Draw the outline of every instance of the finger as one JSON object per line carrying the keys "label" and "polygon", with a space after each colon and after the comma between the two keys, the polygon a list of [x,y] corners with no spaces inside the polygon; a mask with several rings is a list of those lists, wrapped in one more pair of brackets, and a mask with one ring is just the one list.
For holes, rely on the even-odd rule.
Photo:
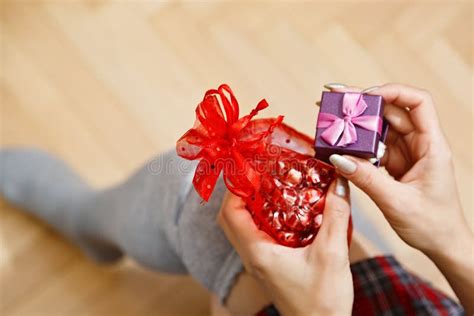
{"label": "finger", "polygon": [[[240,231],[240,224],[236,230],[234,223],[234,218],[237,213],[248,213],[245,209],[245,204],[240,198],[230,193],[228,193],[221,209],[218,215],[218,222],[225,234],[228,240],[239,255],[246,271],[255,276],[256,271],[252,262],[256,259],[255,253],[261,254],[261,251],[254,250],[254,239],[250,242],[246,241],[242,241],[242,236],[248,235],[249,233]],[[251,230],[252,225],[254,225],[252,220],[246,222],[246,228]],[[252,229],[249,236],[253,236],[254,232]]]}
{"label": "finger", "polygon": [[409,113],[414,126],[418,131],[428,133],[439,130],[439,125],[438,118],[436,113],[431,95],[426,91],[420,89],[405,85],[393,83],[389,83],[369,92],[369,94],[380,95],[382,96],[387,104],[392,104],[399,107],[409,109]]}
{"label": "finger", "polygon": [[[407,134],[411,132],[415,129],[412,122],[411,123],[410,115],[407,110],[398,106],[387,104],[384,110],[384,115],[391,125],[391,129],[392,128],[403,134]],[[352,86],[348,86],[343,84],[337,83],[332,83],[324,86],[331,91],[336,92],[357,92],[366,94],[370,94],[377,90],[381,89],[381,86],[374,86],[364,89],[358,87]],[[320,102],[316,102],[316,105],[320,106]]]}
{"label": "finger", "polygon": [[237,242],[236,236],[234,231],[230,229],[228,224],[224,217],[223,213],[230,211],[230,209],[234,209],[242,207],[240,206],[241,200],[236,196],[229,192],[227,192],[225,196],[220,210],[217,217],[217,221],[220,227],[221,227],[230,243],[236,248]]}
{"label": "finger", "polygon": [[[324,87],[332,92],[338,92],[342,93],[346,92],[365,93],[367,93],[379,87],[375,86],[364,89],[361,88],[356,86],[348,86],[344,84],[338,83],[330,83],[325,85],[324,86]],[[322,105],[321,104],[321,101],[317,101],[314,103],[318,106]]]}
{"label": "finger", "polygon": [[229,240],[235,247],[239,238],[239,233],[233,226],[231,227],[229,223],[234,221],[233,218],[236,212],[238,212],[243,209],[245,209],[245,205],[242,199],[229,192],[228,192],[223,202],[220,212],[219,212],[217,220],[219,224],[224,231]]}
{"label": "finger", "polygon": [[314,247],[321,247],[317,245],[323,243],[327,247],[347,254],[348,250],[347,238],[350,213],[350,206],[349,187],[346,179],[339,177],[333,183],[329,189],[326,198],[322,224],[317,236],[317,240],[313,243]]}
{"label": "finger", "polygon": [[[364,89],[354,86],[348,86],[344,84],[340,83],[331,83],[324,85],[324,87],[332,92],[339,92],[343,93],[346,92],[367,93],[379,87],[380,86],[374,86]],[[317,101],[314,103],[318,106],[322,105],[321,104],[321,101]]]}
{"label": "finger", "polygon": [[393,129],[389,129],[384,143],[386,147],[385,150],[384,154],[380,161],[380,165],[384,166],[385,165],[386,165],[389,160],[390,155],[393,151],[393,148],[402,144],[403,144],[402,140],[402,134]]}
{"label": "finger", "polygon": [[325,85],[324,86],[324,87],[332,92],[361,92],[362,90],[362,88],[354,86],[349,86],[344,84],[338,83],[330,83]]}
{"label": "finger", "polygon": [[389,129],[387,135],[385,142],[384,142],[387,148],[393,144],[395,144],[401,136],[401,134],[397,131],[393,129]]}
{"label": "finger", "polygon": [[411,168],[412,164],[410,159],[406,152],[406,146],[401,139],[400,137],[395,140],[390,142],[388,146],[384,156],[381,161],[381,165],[385,167],[389,174],[396,179],[399,179]]}
{"label": "finger", "polygon": [[[361,88],[353,86],[348,86],[344,84],[340,83],[331,83],[324,85],[324,87],[332,92],[342,92],[340,93],[347,92],[361,92],[362,90]],[[321,101],[316,101],[315,103],[318,108],[321,104]]]}
{"label": "finger", "polygon": [[388,175],[384,173],[368,161],[366,160],[349,156],[331,155],[330,158],[331,163],[335,166],[341,175],[352,182],[369,196],[380,208],[385,209],[390,205],[394,195],[400,192],[400,184]]}
{"label": "finger", "polygon": [[246,208],[244,201],[240,198],[230,193],[229,193],[228,197],[223,208],[222,208],[218,218],[219,223],[228,237],[230,242],[235,246],[238,244],[249,245],[256,241],[274,242],[272,238],[265,233],[257,228],[250,214]]}
{"label": "finger", "polygon": [[409,134],[415,130],[415,128],[410,117],[410,113],[404,108],[399,107],[391,104],[387,104],[384,109],[384,116],[386,120],[390,123],[390,129],[392,129],[403,135]]}

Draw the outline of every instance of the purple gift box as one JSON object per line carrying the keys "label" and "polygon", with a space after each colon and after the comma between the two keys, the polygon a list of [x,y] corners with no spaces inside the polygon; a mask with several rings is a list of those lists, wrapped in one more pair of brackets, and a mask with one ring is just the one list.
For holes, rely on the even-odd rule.
{"label": "purple gift box", "polygon": [[[338,154],[342,155],[346,154],[368,159],[377,157],[379,142],[384,142],[388,131],[388,124],[383,118],[384,102],[382,96],[352,93],[323,92],[321,102],[317,126],[315,146],[316,152],[316,158],[329,163],[329,156],[333,154]],[[379,161],[374,164],[378,165]]]}

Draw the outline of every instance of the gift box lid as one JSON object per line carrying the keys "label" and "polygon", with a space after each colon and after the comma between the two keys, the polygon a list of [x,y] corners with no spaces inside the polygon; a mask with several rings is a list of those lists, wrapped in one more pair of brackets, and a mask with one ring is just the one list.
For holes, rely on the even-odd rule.
{"label": "gift box lid", "polygon": [[[387,125],[385,123],[381,134],[371,130],[365,129],[359,126],[355,125],[357,136],[357,142],[345,146],[331,145],[321,138],[321,134],[324,132],[325,128],[317,128],[316,133],[315,145],[316,151],[316,157],[322,161],[329,162],[329,156],[333,154],[346,154],[366,158],[371,158],[375,157],[378,149],[379,140],[385,140],[381,136],[386,134]],[[333,92],[323,92],[321,100],[320,113],[326,113],[334,115],[340,118],[344,118],[345,114],[343,113],[342,106],[345,93]],[[367,109],[360,115],[367,116],[377,116],[383,119],[384,102],[382,96],[363,94],[362,97],[367,105]],[[318,120],[321,118],[318,114]]]}

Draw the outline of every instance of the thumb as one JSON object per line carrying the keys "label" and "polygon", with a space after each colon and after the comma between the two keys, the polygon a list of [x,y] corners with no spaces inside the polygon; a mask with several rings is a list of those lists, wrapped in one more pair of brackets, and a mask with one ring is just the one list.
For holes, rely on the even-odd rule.
{"label": "thumb", "polygon": [[322,225],[313,244],[317,252],[320,248],[319,244],[323,243],[325,249],[332,250],[332,254],[337,253],[344,256],[348,254],[348,229],[350,218],[350,203],[349,188],[346,178],[338,177],[331,185],[327,193],[323,215]]}
{"label": "thumb", "polygon": [[329,157],[331,162],[337,169],[342,176],[349,180],[367,194],[382,210],[390,206],[392,200],[397,191],[399,191],[399,184],[387,174],[384,173],[367,160],[362,159],[349,156],[343,156],[334,154]]}

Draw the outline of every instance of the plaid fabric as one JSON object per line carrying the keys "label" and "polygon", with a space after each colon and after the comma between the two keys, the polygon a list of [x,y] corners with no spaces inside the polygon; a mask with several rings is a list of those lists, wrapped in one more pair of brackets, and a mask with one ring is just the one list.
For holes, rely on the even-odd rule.
{"label": "plaid fabric", "polygon": [[[381,256],[356,263],[351,266],[354,284],[354,296],[353,315],[369,316],[374,315],[432,315],[436,316],[455,315],[465,315],[461,306],[441,292],[435,289],[426,282],[405,270],[393,256]],[[257,314],[257,316],[276,316],[280,315],[274,306],[269,306]]]}

